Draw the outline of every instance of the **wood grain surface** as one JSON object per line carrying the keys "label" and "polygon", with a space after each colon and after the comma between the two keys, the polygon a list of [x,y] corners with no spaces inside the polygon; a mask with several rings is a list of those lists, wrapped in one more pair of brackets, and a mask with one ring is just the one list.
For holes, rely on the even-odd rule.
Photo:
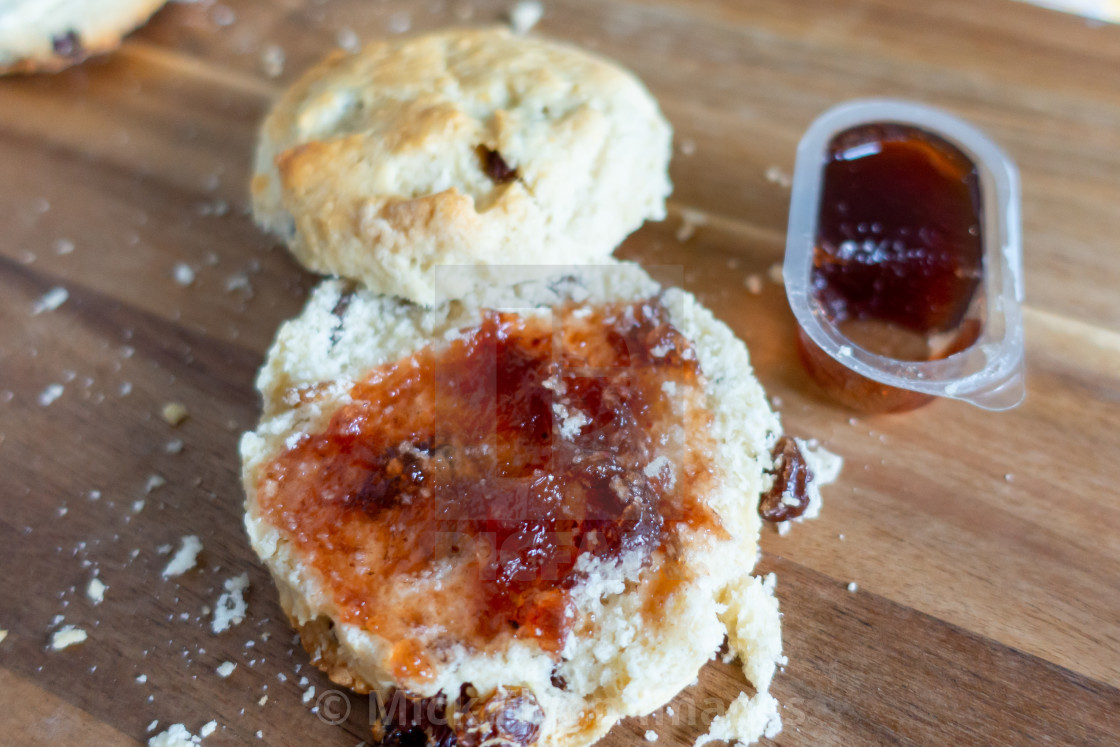
{"label": "wood grain surface", "polygon": [[[1116,744],[1120,739],[1120,90],[1120,29],[1010,1],[552,0],[539,30],[616,56],[648,82],[677,131],[671,216],[631,236],[619,253],[648,263],[683,265],[685,283],[749,344],[758,376],[781,409],[788,432],[820,439],[848,463],[818,519],[783,537],[766,533],[760,570],[778,572],[788,666],[773,683],[786,722],[778,744]],[[403,31],[502,20],[509,3],[459,0],[223,0],[169,5],[115,53],[58,75],[0,79],[0,630],[0,744],[134,744],[178,721],[194,732],[213,719],[218,727],[204,744],[352,745],[368,737],[369,702],[349,695],[349,717],[333,726],[332,685],[306,662],[243,535],[236,441],[259,413],[252,379],[278,323],[296,313],[314,281],[246,217],[248,171],[257,124],[275,93],[348,34],[368,40]],[[870,94],[918,99],[962,114],[1007,148],[1023,170],[1029,397],[1019,409],[999,415],[947,401],[905,415],[862,417],[828,402],[799,367],[784,292],[766,273],[781,258],[795,145],[812,118],[841,100]],[[689,744],[744,684],[734,666],[713,662],[668,711],[618,725],[604,745],[639,745],[653,728],[664,745]],[[226,634],[211,635],[207,616],[227,578],[249,572],[249,617]],[[162,580],[166,546],[190,533],[204,542],[198,569]],[[64,652],[47,649],[51,633],[64,623],[85,628],[89,640]],[[166,402],[183,402],[191,417],[173,428],[158,414]],[[685,208],[707,217],[686,242],[677,237]],[[54,287],[69,292],[62,306],[36,314],[37,304]],[[85,592],[95,574],[109,587],[97,605]],[[283,70],[265,70],[271,46],[283,51]],[[190,286],[173,278],[179,262],[194,270]],[[214,672],[223,660],[238,663],[226,680]],[[760,294],[747,290],[752,274],[764,279]]]}

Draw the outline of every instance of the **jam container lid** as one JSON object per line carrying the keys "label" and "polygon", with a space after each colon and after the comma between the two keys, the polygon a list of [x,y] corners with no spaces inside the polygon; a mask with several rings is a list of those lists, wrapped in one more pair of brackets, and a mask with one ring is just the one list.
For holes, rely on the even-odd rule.
{"label": "jam container lid", "polygon": [[[870,99],[846,102],[830,109],[812,123],[798,146],[783,271],[788,300],[802,330],[819,349],[857,375],[888,386],[924,394],[962,400],[989,410],[1006,410],[1016,406],[1024,399],[1024,345],[1021,306],[1023,298],[1019,176],[1014,162],[983,133],[958,118],[935,108],[900,100]],[[963,350],[938,361],[905,361],[879,355],[855,345],[839,330],[815,299],[812,288],[812,272],[825,164],[831,140],[838,134],[860,125],[889,123],[913,126],[946,140],[960,149],[976,166],[981,192],[983,266],[980,290],[982,330],[975,342]]]}

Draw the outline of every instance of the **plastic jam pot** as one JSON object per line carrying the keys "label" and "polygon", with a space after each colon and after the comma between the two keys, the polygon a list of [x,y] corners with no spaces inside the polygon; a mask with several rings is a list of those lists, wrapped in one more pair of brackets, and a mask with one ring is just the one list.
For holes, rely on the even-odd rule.
{"label": "plastic jam pot", "polygon": [[931,107],[895,100],[859,100],[832,107],[811,125],[798,147],[783,273],[788,297],[799,326],[799,353],[809,372],[831,395],[850,407],[871,412],[897,412],[921,406],[936,397],[960,399],[991,411],[1016,407],[1025,397],[1019,179],[1015,164],[984,134],[957,118]]}

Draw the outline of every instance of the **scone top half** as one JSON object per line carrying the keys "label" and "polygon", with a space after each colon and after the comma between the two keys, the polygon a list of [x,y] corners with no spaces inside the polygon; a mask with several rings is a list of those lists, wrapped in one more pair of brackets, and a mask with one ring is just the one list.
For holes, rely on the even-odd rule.
{"label": "scone top half", "polygon": [[518,265],[594,263],[608,257],[621,240],[648,218],[661,219],[671,186],[667,176],[672,131],[647,90],[634,75],[607,60],[566,45],[493,28],[448,31],[370,44],[358,54],[335,53],[302,77],[277,103],[263,123],[252,186],[254,213],[260,224],[286,241],[297,258],[313,271],[357,280],[370,290],[428,304],[435,302],[431,271],[436,265]]}
{"label": "scone top half", "polygon": [[[565,746],[592,744],[621,717],[650,713],[691,683],[724,639],[729,593],[749,582],[757,551],[758,499],[779,425],[750,369],[745,347],[685,292],[661,288],[636,266],[619,263],[493,288],[429,309],[328,281],[316,290],[303,314],[283,327],[257,382],[266,403],[262,423],[242,440],[248,533],[277,583],[282,604],[315,660],[336,682],[361,690],[394,688],[415,697],[476,698],[483,705],[461,711],[457,727],[514,703],[533,739],[513,743]],[[767,631],[752,643],[770,672],[781,648],[776,605],[760,596],[758,605],[737,616]],[[764,690],[769,673],[754,680]]]}

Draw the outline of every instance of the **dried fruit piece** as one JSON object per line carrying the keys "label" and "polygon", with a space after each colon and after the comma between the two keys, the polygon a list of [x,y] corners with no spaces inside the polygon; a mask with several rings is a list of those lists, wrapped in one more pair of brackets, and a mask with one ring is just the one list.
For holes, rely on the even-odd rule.
{"label": "dried fruit piece", "polygon": [[356,284],[349,281],[340,295],[335,305],[332,309],[331,313],[337,320],[332,328],[330,335],[330,343],[332,347],[337,344],[341,336],[342,328],[346,313],[356,293]]}
{"label": "dried fruit piece", "polygon": [[498,151],[479,145],[478,152],[483,162],[483,169],[487,176],[497,184],[505,184],[518,178],[518,171],[507,163]]}
{"label": "dried fruit piece", "polygon": [[545,715],[534,695],[526,689],[518,687],[498,688],[494,694],[479,702],[468,704],[453,715],[452,725],[460,747],[499,747],[529,747],[537,742]]}
{"label": "dried fruit piece", "polygon": [[563,691],[567,689],[567,683],[565,678],[559,673],[555,667],[554,667],[550,677],[550,682],[552,686]]}
{"label": "dried fruit piece", "polygon": [[373,723],[371,727],[374,743],[386,747],[457,747],[457,739],[448,723],[446,697],[441,693],[431,698],[417,699],[408,698],[399,691],[393,695],[386,711],[381,714],[381,720]]}
{"label": "dried fruit piece", "polygon": [[52,37],[52,48],[55,53],[64,57],[75,58],[82,56],[85,51],[79,36],[75,31],[71,30],[60,36]]}
{"label": "dried fruit piece", "polygon": [[545,714],[530,691],[517,687],[501,688],[487,698],[478,700],[470,695],[475,691],[471,685],[464,685],[457,701],[449,705],[443,692],[431,698],[410,699],[398,691],[372,727],[374,742],[385,747],[524,747],[531,747],[537,743]]}
{"label": "dried fruit piece", "polygon": [[812,481],[813,476],[794,438],[782,435],[771,451],[773,466],[768,472],[774,479],[771,488],[760,497],[759,514],[763,519],[773,522],[782,522],[801,516],[809,505],[808,485]]}

